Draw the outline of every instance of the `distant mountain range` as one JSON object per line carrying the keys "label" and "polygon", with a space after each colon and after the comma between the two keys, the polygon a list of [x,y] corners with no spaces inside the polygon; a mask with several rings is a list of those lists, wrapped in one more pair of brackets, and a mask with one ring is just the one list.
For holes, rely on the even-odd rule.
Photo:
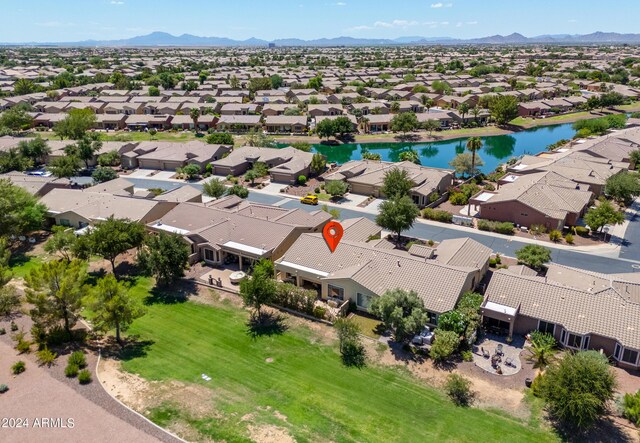
{"label": "distant mountain range", "polygon": [[623,34],[612,32],[599,32],[583,35],[572,35],[566,34],[526,37],[518,33],[513,33],[507,36],[497,35],[471,39],[457,39],[449,37],[428,37],[414,36],[385,39],[357,38],[344,36],[340,37],[305,40],[293,38],[269,41],[255,38],[251,38],[244,40],[237,40],[221,37],[204,37],[187,34],[176,36],[163,32],[154,32],[147,35],[118,40],[87,40],[75,42],[36,42],[14,43],[0,43],[4,46],[63,46],[86,47],[147,47],[158,46],[181,47],[259,47],[274,44],[278,46],[311,46],[316,47],[349,46],[411,45],[431,45],[435,44],[450,45],[479,44],[495,45],[554,44],[568,45],[577,44],[611,44],[615,43],[640,44],[640,34]]}

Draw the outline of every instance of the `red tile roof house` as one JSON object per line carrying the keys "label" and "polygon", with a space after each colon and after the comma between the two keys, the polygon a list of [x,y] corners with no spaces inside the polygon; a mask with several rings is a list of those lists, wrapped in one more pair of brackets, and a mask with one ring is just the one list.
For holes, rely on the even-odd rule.
{"label": "red tile roof house", "polygon": [[535,272],[524,273],[503,269],[494,272],[485,292],[485,300],[481,308],[484,325],[502,330],[510,335],[517,334],[525,335],[535,330],[551,333],[561,346],[574,350],[592,349],[601,351],[616,362],[619,367],[636,370],[640,368],[640,283],[639,274],[600,274],[550,263],[546,277],[537,276]]}

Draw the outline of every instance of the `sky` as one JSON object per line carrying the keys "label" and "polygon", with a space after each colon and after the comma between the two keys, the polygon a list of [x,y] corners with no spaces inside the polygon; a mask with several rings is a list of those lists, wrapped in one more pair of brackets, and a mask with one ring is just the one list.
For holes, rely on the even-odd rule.
{"label": "sky", "polygon": [[596,0],[363,0],[61,0],[0,0],[3,21],[0,27],[0,42],[61,42],[91,39],[104,40],[127,38],[160,30],[176,35],[187,33],[200,36],[225,37],[242,40],[253,37],[269,40],[281,38],[296,38],[309,39],[344,36],[375,38],[393,38],[407,36],[469,38],[518,32],[528,37],[545,34],[585,34],[597,31],[628,33],[640,33],[637,19],[640,15],[640,0],[611,0],[612,8]]}

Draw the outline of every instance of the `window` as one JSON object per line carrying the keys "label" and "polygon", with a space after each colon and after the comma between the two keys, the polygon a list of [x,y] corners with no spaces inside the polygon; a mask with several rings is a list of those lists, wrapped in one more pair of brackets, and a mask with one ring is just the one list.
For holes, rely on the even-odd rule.
{"label": "window", "polygon": [[339,287],[328,284],[328,296],[342,300],[344,299],[344,289]]}
{"label": "window", "polygon": [[544,333],[548,333],[552,335],[554,334],[555,330],[555,324],[552,323],[539,320],[537,330]]}
{"label": "window", "polygon": [[356,300],[357,306],[363,308],[368,309],[371,303],[371,296],[365,294],[357,293],[356,296]]}
{"label": "window", "polygon": [[431,312],[427,311],[428,321],[428,323],[433,325],[437,325],[438,321],[438,314]]}
{"label": "window", "polygon": [[582,336],[570,333],[569,333],[565,344],[569,347],[577,349],[582,349],[583,340]]}
{"label": "window", "polygon": [[60,225],[65,226],[71,226],[70,221],[67,219],[60,219]]}
{"label": "window", "polygon": [[214,257],[214,253],[212,250],[208,249],[204,249],[204,252],[205,260],[210,261],[215,261]]}
{"label": "window", "polygon": [[614,353],[614,357],[617,361],[618,360],[620,359],[620,355],[622,348],[620,344],[616,343]]}
{"label": "window", "polygon": [[621,356],[620,361],[634,365],[636,365],[636,364],[638,360],[638,351],[633,350],[625,348]]}

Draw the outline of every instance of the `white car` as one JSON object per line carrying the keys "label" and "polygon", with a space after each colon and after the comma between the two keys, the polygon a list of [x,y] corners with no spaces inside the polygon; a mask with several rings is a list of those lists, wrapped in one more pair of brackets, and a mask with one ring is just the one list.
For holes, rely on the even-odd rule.
{"label": "white car", "polygon": [[412,340],[412,344],[419,345],[429,345],[433,342],[434,334],[427,325],[423,330],[418,334],[414,336]]}

